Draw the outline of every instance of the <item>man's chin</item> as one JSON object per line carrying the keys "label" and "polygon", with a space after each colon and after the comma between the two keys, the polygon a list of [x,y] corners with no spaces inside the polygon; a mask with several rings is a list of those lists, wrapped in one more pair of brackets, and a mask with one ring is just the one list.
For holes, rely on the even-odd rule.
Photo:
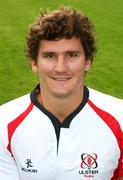
{"label": "man's chin", "polygon": [[69,97],[71,93],[69,92],[53,92],[52,95],[57,98],[65,98]]}

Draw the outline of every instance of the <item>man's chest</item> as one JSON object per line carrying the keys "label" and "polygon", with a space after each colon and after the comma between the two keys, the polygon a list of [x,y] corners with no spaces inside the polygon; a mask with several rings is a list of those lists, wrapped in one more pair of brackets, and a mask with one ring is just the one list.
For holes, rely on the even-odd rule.
{"label": "man's chest", "polygon": [[87,120],[85,124],[81,123],[75,127],[73,123],[69,128],[61,128],[60,133],[59,140],[57,140],[56,135],[54,128],[51,123],[42,125],[39,129],[37,125],[28,127],[30,128],[22,129],[24,128],[18,130],[13,137],[12,144],[12,148],[13,154],[17,164],[21,179],[39,180],[59,180],[67,179],[76,180],[84,180],[93,178],[95,180],[109,180],[112,176],[115,169],[117,168],[120,155],[120,152],[116,140],[111,132],[108,127],[103,124],[102,125],[97,123],[95,128],[95,122],[91,124],[88,124]]}

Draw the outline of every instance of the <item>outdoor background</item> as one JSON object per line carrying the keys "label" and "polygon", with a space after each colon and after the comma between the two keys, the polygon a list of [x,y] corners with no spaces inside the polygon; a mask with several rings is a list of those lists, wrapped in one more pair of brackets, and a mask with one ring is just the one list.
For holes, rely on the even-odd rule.
{"label": "outdoor background", "polygon": [[41,10],[44,9],[55,10],[53,9],[57,8],[62,5],[70,6],[78,9],[83,11],[90,19],[95,25],[95,30],[97,49],[98,51],[93,63],[92,69],[87,75],[85,80],[85,84],[93,88],[103,92],[114,96],[119,98],[123,98],[123,0],[26,0],[0,0],[0,105],[15,98],[23,95],[29,92],[34,88],[38,81],[36,76],[32,73],[27,59],[25,56],[25,38],[28,30],[28,26],[34,21],[36,16],[39,15]]}

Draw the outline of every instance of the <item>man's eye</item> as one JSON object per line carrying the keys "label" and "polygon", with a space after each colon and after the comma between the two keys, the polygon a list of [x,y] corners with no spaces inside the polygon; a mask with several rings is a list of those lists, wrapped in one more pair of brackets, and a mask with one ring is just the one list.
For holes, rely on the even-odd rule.
{"label": "man's eye", "polygon": [[72,58],[73,57],[78,57],[78,54],[73,52],[72,52],[68,54],[68,57]]}
{"label": "man's eye", "polygon": [[54,59],[55,57],[56,56],[52,54],[48,54],[44,56],[46,59]]}

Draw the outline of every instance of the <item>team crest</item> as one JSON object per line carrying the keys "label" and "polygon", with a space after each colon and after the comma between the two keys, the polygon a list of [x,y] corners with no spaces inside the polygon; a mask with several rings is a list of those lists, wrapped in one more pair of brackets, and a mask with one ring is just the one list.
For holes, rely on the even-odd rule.
{"label": "team crest", "polygon": [[97,160],[98,162],[98,158],[97,154],[93,153],[91,154],[83,153],[81,156],[81,161],[80,166],[81,170],[79,170],[79,174],[83,175],[84,177],[91,178],[95,177],[96,174],[98,174],[98,169],[97,171],[98,165]]}

